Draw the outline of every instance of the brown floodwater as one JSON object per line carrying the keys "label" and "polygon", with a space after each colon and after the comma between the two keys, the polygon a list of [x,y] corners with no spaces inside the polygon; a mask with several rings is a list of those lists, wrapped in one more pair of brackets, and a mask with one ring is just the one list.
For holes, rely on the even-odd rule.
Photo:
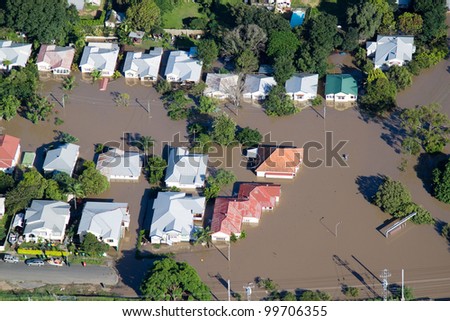
{"label": "brown floodwater", "polygon": [[[349,140],[340,153],[348,154],[348,167],[341,167],[335,162],[330,166],[323,165],[317,168],[302,167],[295,180],[267,180],[282,184],[282,195],[279,203],[273,212],[264,213],[259,226],[246,226],[247,238],[232,245],[230,265],[219,250],[197,246],[196,250],[177,254],[176,258],[193,265],[218,299],[226,299],[224,280],[230,278],[233,291],[244,294],[243,285],[259,277],[270,277],[283,289],[322,289],[337,297],[341,297],[341,285],[359,286],[363,296],[381,295],[380,274],[385,267],[392,273],[389,283],[400,283],[401,269],[405,269],[406,283],[414,289],[416,296],[450,297],[450,264],[449,245],[432,226],[418,226],[408,223],[408,227],[387,240],[378,230],[390,217],[368,202],[367,198],[374,193],[380,181],[379,175],[389,176],[406,184],[411,192],[414,201],[424,206],[435,218],[450,223],[450,205],[441,203],[430,195],[414,168],[418,159],[410,158],[405,173],[398,170],[402,158],[389,139],[391,133],[388,127],[372,121],[366,122],[354,108],[339,112],[328,107],[325,121],[321,116],[323,110],[307,109],[293,116],[269,119],[259,107],[245,105],[237,115],[230,114],[241,127],[249,126],[271,136],[271,143],[288,143],[300,147],[310,141],[325,142],[325,131],[332,131],[334,144],[341,140]],[[127,86],[123,79],[111,82],[105,92],[98,91],[98,86],[82,80],[77,73],[78,85],[69,96],[63,109],[56,101],[55,116],[64,119],[64,125],[55,126],[52,121],[35,125],[19,116],[9,122],[0,122],[6,133],[21,137],[23,150],[30,151],[53,141],[55,129],[67,132],[79,139],[80,157],[93,160],[95,143],[118,142],[125,149],[127,139],[141,135],[150,135],[156,140],[154,153],[160,154],[164,143],[172,141],[175,133],[186,134],[184,121],[174,122],[167,117],[157,93],[151,88],[140,85]],[[134,251],[138,231],[142,226],[147,208],[148,184],[142,176],[139,183],[111,183],[111,189],[99,197],[129,204],[132,219],[130,229],[121,245],[121,256],[116,267],[123,281],[116,291],[123,295],[134,295],[151,261],[134,259]],[[447,60],[415,77],[413,86],[397,96],[400,107],[410,107],[436,101],[442,104],[445,112],[450,115],[450,64]],[[240,182],[257,181],[256,176],[242,165],[240,151],[236,148],[226,159]],[[50,93],[61,102],[62,93],[59,82],[49,81],[44,83],[42,91],[46,94]],[[117,107],[113,101],[114,92],[130,94],[130,107]],[[325,158],[324,150],[311,152],[311,156]],[[264,297],[264,292],[255,289],[252,299]],[[231,186],[221,194],[231,195]],[[146,109],[149,102],[151,110],[150,118]]]}

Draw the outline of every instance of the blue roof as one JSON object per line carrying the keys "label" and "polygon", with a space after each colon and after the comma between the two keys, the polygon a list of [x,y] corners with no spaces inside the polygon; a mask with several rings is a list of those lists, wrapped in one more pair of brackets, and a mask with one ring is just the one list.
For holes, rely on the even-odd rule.
{"label": "blue roof", "polygon": [[297,26],[301,26],[303,23],[305,16],[305,12],[302,10],[297,10],[292,13],[292,14],[290,22],[290,26],[293,28]]}

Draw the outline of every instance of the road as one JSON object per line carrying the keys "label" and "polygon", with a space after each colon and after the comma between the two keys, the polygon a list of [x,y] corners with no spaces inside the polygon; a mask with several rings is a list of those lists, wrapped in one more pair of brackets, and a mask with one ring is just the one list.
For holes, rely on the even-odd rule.
{"label": "road", "polygon": [[110,267],[100,266],[88,266],[84,267],[80,265],[75,265],[59,267],[46,265],[41,267],[35,266],[28,266],[22,262],[16,264],[6,263],[0,261],[0,279],[11,283],[36,282],[44,284],[98,284],[102,283],[106,285],[116,285],[119,281],[118,276],[114,269]]}

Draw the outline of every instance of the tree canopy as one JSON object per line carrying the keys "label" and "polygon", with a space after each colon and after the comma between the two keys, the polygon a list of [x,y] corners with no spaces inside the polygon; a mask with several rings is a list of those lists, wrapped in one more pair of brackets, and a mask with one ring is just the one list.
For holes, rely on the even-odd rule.
{"label": "tree canopy", "polygon": [[20,32],[25,33],[28,38],[37,40],[41,43],[51,43],[54,39],[59,43],[65,43],[68,31],[67,29],[68,13],[67,0],[48,0],[44,1],[38,0],[6,0],[5,9],[6,26]]}
{"label": "tree canopy", "polygon": [[293,55],[297,51],[299,44],[299,40],[295,34],[291,31],[276,31],[271,33],[269,39],[267,49],[267,54],[273,57],[283,55]]}
{"label": "tree canopy", "polygon": [[109,248],[109,245],[98,240],[96,236],[93,234],[88,232],[84,237],[82,242],[81,245],[81,249],[87,254],[93,256],[99,256],[103,255],[103,253],[107,252]]}
{"label": "tree canopy", "polygon": [[201,280],[194,268],[184,262],[177,262],[170,258],[166,258],[155,262],[153,266],[149,271],[147,276],[141,284],[141,291],[146,299],[156,301],[172,301],[191,300],[206,301],[211,300],[210,290]]}
{"label": "tree canopy", "polygon": [[167,162],[161,157],[157,156],[153,155],[155,156],[150,157],[148,161],[148,167],[147,165],[148,175],[148,180],[150,184],[159,184],[164,175],[164,170],[165,170],[167,166]]}
{"label": "tree canopy", "polygon": [[450,203],[450,161],[446,161],[448,162],[441,168],[435,168],[433,171],[433,188],[434,196],[439,200],[445,203]]}
{"label": "tree canopy", "polygon": [[207,69],[209,69],[214,61],[216,60],[219,54],[219,49],[215,41],[211,39],[206,39],[201,41],[200,41],[197,47],[198,47],[198,58],[203,62],[203,66]]}
{"label": "tree canopy", "polygon": [[143,0],[132,2],[131,6],[127,9],[126,14],[126,21],[132,29],[144,31],[148,33],[156,26],[160,24],[160,10],[154,0]]}
{"label": "tree canopy", "polygon": [[91,161],[87,161],[83,165],[84,169],[82,173],[79,177],[79,182],[81,183],[85,196],[93,196],[98,195],[104,192],[109,189],[110,185],[106,177],[99,172],[95,167],[95,164]]}
{"label": "tree canopy", "polygon": [[256,129],[248,128],[250,127],[245,127],[238,131],[236,135],[237,140],[244,146],[253,146],[257,145],[261,142],[262,138],[262,136],[260,132]]}
{"label": "tree canopy", "polygon": [[295,107],[293,101],[286,95],[286,91],[284,86],[280,85],[275,85],[277,86],[273,86],[264,104],[267,115],[272,116],[284,116],[293,114],[299,111],[297,107]]}
{"label": "tree canopy", "polygon": [[224,146],[228,145],[234,142],[235,138],[236,124],[230,117],[225,114],[223,114],[217,117],[216,117],[213,123],[213,127],[212,136],[213,141],[218,144]]}
{"label": "tree canopy", "polygon": [[347,21],[348,25],[357,29],[358,30],[359,38],[363,40],[370,38],[374,36],[382,21],[383,13],[378,6],[370,1],[361,1],[361,2],[352,6],[348,8],[347,13]]}
{"label": "tree canopy", "polygon": [[248,25],[241,25],[237,27],[232,30],[225,32],[222,41],[222,49],[225,55],[232,56],[236,56],[240,54],[245,50],[249,50],[256,53],[264,49],[267,41],[267,35],[265,31],[256,24],[250,24]]}
{"label": "tree canopy", "polygon": [[428,105],[418,106],[414,108],[404,110],[401,115],[403,129],[405,130],[408,136],[414,138],[427,153],[441,152],[449,141],[450,129],[450,121],[447,115],[441,112],[440,104],[434,103]]}

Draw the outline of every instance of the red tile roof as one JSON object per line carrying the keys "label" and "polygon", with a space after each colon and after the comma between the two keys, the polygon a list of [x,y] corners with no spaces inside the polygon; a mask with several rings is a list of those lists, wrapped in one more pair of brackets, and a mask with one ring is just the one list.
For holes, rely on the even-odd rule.
{"label": "red tile roof", "polygon": [[259,147],[258,150],[258,157],[263,160],[260,164],[256,169],[256,172],[267,172],[281,174],[289,174],[291,175],[296,173],[303,159],[303,148],[283,147]]}
{"label": "red tile roof", "polygon": [[253,183],[243,183],[240,186],[237,198],[220,198],[216,199],[211,226],[212,233],[221,232],[228,235],[241,233],[241,228],[242,222],[244,217],[260,219],[261,217],[263,208],[273,208],[281,194],[281,186],[275,184]]}
{"label": "red tile roof", "polygon": [[18,149],[19,149],[20,143],[20,139],[9,135],[1,135],[0,138],[0,168],[10,168],[13,164],[14,159]]}
{"label": "red tile roof", "polygon": [[211,229],[212,233],[221,232],[230,236],[232,233],[237,234],[241,232],[241,227],[243,218],[239,209],[241,202],[240,202],[234,198],[217,198],[215,201],[214,210],[211,225]]}

